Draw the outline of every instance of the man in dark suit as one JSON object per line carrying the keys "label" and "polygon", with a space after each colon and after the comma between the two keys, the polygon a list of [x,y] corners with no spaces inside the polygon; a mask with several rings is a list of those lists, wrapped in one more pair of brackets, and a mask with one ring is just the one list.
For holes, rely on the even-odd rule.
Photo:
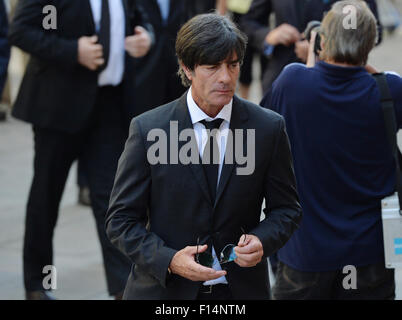
{"label": "man in dark suit", "polygon": [[[125,149],[120,159],[106,222],[106,230],[111,242],[130,258],[133,264],[124,295],[124,299],[269,299],[270,289],[266,257],[284,245],[298,226],[301,218],[288,139],[282,117],[234,96],[240,69],[246,46],[246,38],[229,19],[215,14],[203,14],[195,17],[185,24],[178,33],[176,48],[183,83],[190,87],[189,91],[177,100],[143,114],[133,119]],[[260,222],[261,208],[264,197],[266,201],[265,219]],[[247,160],[240,161],[245,151]]]}
{"label": "man in dark suit", "polygon": [[[309,43],[302,41],[302,34],[306,27],[308,22],[312,20],[322,20],[325,11],[329,10],[331,5],[336,1],[332,0],[253,0],[250,10],[242,19],[242,25],[247,35],[249,36],[251,44],[265,54],[269,60],[269,65],[265,70],[262,84],[264,93],[271,89],[272,84],[287,64],[294,62],[301,62],[307,55]],[[272,12],[275,16],[275,27],[271,29],[267,22]],[[377,15],[377,9],[375,0],[367,0],[373,12]]]}
{"label": "man in dark suit", "polygon": [[[27,206],[24,246],[24,280],[27,299],[50,299],[49,294],[43,284],[43,268],[53,263],[52,237],[58,214],[59,204],[71,164],[80,154],[86,160],[91,202],[102,250],[109,294],[117,298],[121,296],[129,271],[129,261],[111,245],[105,234],[104,219],[118,159],[123,147],[130,116],[134,113],[132,93],[133,81],[133,64],[127,52],[135,58],[145,55],[151,44],[151,37],[145,29],[139,26],[145,22],[134,1],[88,0],[20,0],[9,33],[10,43],[31,54],[30,60],[13,111],[15,117],[33,124],[35,156],[34,161],[34,175]],[[44,9],[50,14],[57,12],[57,21],[51,22]],[[50,28],[46,24],[56,24]]]}
{"label": "man in dark suit", "polygon": [[138,115],[155,107],[162,105],[178,98],[184,93],[185,89],[182,85],[180,79],[177,74],[177,60],[175,54],[175,40],[180,27],[185,23],[184,4],[184,0],[140,0],[136,2],[143,7],[155,32],[155,44],[150,51],[145,57],[136,60],[136,75],[135,94],[136,110],[135,114]]}

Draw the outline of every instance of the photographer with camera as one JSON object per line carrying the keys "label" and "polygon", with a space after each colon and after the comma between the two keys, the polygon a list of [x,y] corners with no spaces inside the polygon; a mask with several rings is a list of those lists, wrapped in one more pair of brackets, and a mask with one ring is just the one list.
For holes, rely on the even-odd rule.
{"label": "photographer with camera", "polygon": [[[321,20],[325,12],[329,11],[330,7],[337,0],[253,0],[248,13],[243,16],[240,23],[245,32],[248,36],[250,45],[261,52],[266,59],[268,66],[263,70],[262,83],[262,87],[264,93],[271,89],[273,83],[287,64],[294,62],[305,62],[307,57],[308,49],[308,43],[304,39],[302,32],[306,27],[307,23],[313,20]],[[376,0],[364,0],[370,7],[376,17],[378,16]],[[269,23],[271,13],[275,19],[274,26]]]}
{"label": "photographer with camera", "polygon": [[[316,22],[321,21],[325,12],[328,12],[332,6],[337,0],[308,0],[306,4],[303,12],[304,16],[303,26],[307,26],[306,29],[308,29],[308,24],[312,22]],[[306,62],[308,53],[308,39],[303,39],[295,43],[295,53],[298,59],[299,59],[303,62]],[[373,13],[377,20],[378,35],[378,39],[376,45],[380,44],[382,40],[382,27],[379,20],[379,16],[378,11],[377,4],[375,0],[365,0],[370,9]],[[304,32],[304,37],[306,34]]]}
{"label": "photographer with camera", "polygon": [[[350,0],[335,3],[324,19],[318,31],[320,37],[319,46],[316,41],[316,32],[312,32],[308,61],[307,65],[296,63],[287,66],[275,82],[272,89],[264,98],[260,105],[274,110],[284,116],[292,148],[299,194],[304,214],[300,227],[278,253],[279,263],[273,294],[273,299],[395,299],[394,270],[385,268],[383,237],[381,218],[381,200],[395,191],[395,164],[386,133],[379,88],[373,76],[374,68],[367,66],[368,55],[376,43],[377,33],[376,19],[364,1]],[[398,129],[402,126],[402,77],[388,72],[386,78],[394,103]],[[355,26],[345,23],[348,13],[343,9],[353,7]],[[314,54],[314,46],[319,55]]]}

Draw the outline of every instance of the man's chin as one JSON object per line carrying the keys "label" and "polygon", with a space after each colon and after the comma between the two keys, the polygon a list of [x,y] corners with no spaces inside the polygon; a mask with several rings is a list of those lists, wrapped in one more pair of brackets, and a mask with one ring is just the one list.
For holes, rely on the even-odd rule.
{"label": "man's chin", "polygon": [[217,105],[225,105],[229,104],[232,99],[233,99],[234,93],[235,92],[216,92],[215,94],[216,98],[215,101]]}

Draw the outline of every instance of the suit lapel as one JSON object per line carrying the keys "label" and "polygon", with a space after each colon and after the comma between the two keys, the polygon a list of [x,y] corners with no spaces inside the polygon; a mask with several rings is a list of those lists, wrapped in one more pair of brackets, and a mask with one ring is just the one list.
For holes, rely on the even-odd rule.
{"label": "suit lapel", "polygon": [[[234,95],[231,119],[229,128],[234,135],[235,129],[246,129],[246,123],[248,119],[248,114],[246,110],[242,105],[241,101]],[[191,119],[188,109],[187,102],[187,91],[179,100],[177,105],[175,118],[178,122],[178,129],[179,133],[186,129],[193,129],[193,125]],[[225,164],[225,161],[224,161],[217,191],[216,199],[214,205],[214,209],[221,198],[236,165],[234,158],[231,164]],[[207,180],[201,163],[199,164],[190,163],[187,167],[189,167],[196,179],[206,199],[212,204],[212,200],[210,196]],[[247,150],[247,140],[244,136],[243,141],[243,150]],[[188,141],[179,141],[178,145],[180,150]],[[192,138],[191,136],[192,141],[197,141],[193,130]],[[228,154],[228,148],[225,153]],[[233,158],[235,154],[233,151]]]}
{"label": "suit lapel", "polygon": [[[231,119],[229,127],[234,137],[235,129],[246,129],[245,124],[248,118],[248,114],[246,109],[242,105],[241,101],[234,95],[233,102]],[[233,157],[233,163],[229,164],[225,164],[228,152],[228,148],[226,148],[225,159],[223,165],[221,174],[217,190],[217,193],[215,202],[214,207],[217,205],[224,191],[236,165],[235,156],[235,152],[234,147],[235,143],[233,143],[233,149],[232,153]],[[243,136],[243,150],[247,150],[247,139]]]}
{"label": "suit lapel", "polygon": [[173,17],[174,19],[177,14],[182,14],[183,11],[180,7],[179,9],[179,5],[183,6],[182,2],[184,1],[180,0],[170,0],[170,5],[169,9],[168,22],[169,22],[173,21]]}
{"label": "suit lapel", "polygon": [[[85,15],[87,23],[87,25],[92,35],[96,33],[96,28],[93,14],[92,7],[90,1],[91,0],[84,0],[84,5],[86,12],[87,10],[87,15]],[[130,26],[129,22],[130,18],[129,6],[127,2],[127,0],[121,0],[124,9],[125,17],[126,30],[126,34],[130,34]]]}
{"label": "suit lapel", "polygon": [[158,15],[158,20],[162,26],[163,23],[162,16],[162,15],[160,7],[157,1],[158,0],[150,0],[152,7],[153,5],[156,13],[157,11]]}
{"label": "suit lapel", "polygon": [[94,18],[92,8],[90,1],[91,0],[84,0],[84,14],[86,10],[86,12],[85,17],[84,17],[87,23],[87,26],[89,31],[89,35],[92,35],[96,33],[96,30]]}
{"label": "suit lapel", "polygon": [[127,0],[121,0],[123,5],[125,17],[126,33],[126,35],[129,35],[133,33],[133,30],[130,30],[130,20],[131,16],[129,15],[133,14],[128,10],[133,9],[128,4]]}
{"label": "suit lapel", "polygon": [[[179,100],[176,109],[176,114],[175,118],[178,122],[178,131],[179,133],[186,129],[192,129],[193,133],[190,140],[196,143],[196,139],[190,115],[188,110],[187,101],[187,91]],[[203,167],[200,160],[199,164],[190,163],[187,167],[191,170],[205,197],[210,203],[212,206],[212,200],[210,196],[209,191],[208,184],[204,172]],[[188,142],[184,141],[178,141],[179,150]],[[197,149],[198,152],[198,146]]]}

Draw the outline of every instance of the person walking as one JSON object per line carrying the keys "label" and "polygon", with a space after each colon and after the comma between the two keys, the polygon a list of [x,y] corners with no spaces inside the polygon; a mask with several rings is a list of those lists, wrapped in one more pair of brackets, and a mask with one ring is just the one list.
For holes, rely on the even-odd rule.
{"label": "person walking", "polygon": [[146,19],[134,1],[108,0],[54,0],[47,19],[52,19],[51,13],[56,14],[55,26],[44,28],[43,0],[20,0],[9,30],[10,43],[29,53],[31,57],[12,111],[13,117],[32,123],[34,139],[34,174],[26,210],[23,262],[26,299],[53,299],[43,285],[43,267],[53,265],[53,250],[52,241],[64,187],[72,162],[81,156],[85,159],[92,207],[101,246],[109,295],[120,299],[131,267],[128,259],[112,246],[105,234],[105,217],[118,159],[123,148],[129,121],[135,107],[132,93],[134,73],[132,57],[140,57],[147,53],[151,45],[152,38],[145,28]]}

